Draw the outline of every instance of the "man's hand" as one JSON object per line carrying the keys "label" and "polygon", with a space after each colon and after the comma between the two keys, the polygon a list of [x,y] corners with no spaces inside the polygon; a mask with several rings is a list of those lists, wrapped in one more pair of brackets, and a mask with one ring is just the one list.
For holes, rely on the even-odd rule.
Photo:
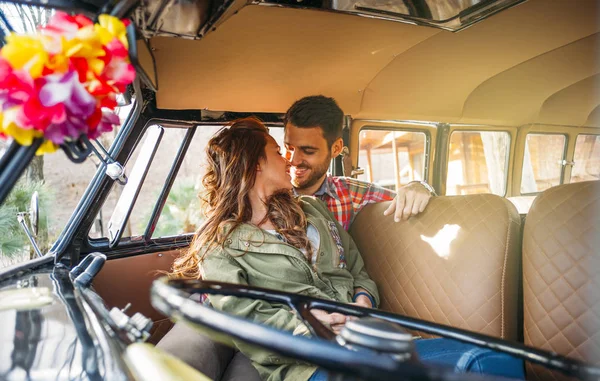
{"label": "man's hand", "polygon": [[419,183],[411,183],[405,186],[404,186],[399,189],[395,198],[387,209],[385,210],[384,215],[386,216],[394,213],[394,219],[397,223],[401,220],[405,220],[424,211],[429,201],[432,196],[429,190]]}

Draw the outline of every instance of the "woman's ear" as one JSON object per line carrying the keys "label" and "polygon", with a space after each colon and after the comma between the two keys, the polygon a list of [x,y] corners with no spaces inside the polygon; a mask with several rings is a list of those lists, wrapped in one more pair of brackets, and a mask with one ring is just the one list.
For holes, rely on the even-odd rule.
{"label": "woman's ear", "polygon": [[331,152],[332,158],[334,158],[338,156],[342,151],[344,145],[343,142],[342,138],[337,138],[339,139],[335,140],[331,147]]}

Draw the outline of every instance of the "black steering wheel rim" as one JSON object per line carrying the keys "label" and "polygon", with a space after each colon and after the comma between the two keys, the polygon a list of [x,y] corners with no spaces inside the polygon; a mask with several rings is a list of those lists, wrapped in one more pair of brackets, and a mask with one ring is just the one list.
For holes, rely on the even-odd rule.
{"label": "black steering wheel rim", "polygon": [[[387,355],[368,350],[350,350],[331,341],[336,336],[315,318],[309,311],[315,308],[357,317],[373,317],[392,322],[408,328],[485,347],[507,353],[581,379],[598,378],[600,369],[566,357],[520,344],[456,328],[385,312],[302,295],[250,286],[192,279],[169,279],[165,277],[154,281],[151,292],[151,304],[159,311],[175,320],[183,320],[197,327],[201,326],[218,333],[293,358],[308,362],[336,373],[358,376],[366,380],[398,380],[399,376],[408,380],[455,380],[458,376],[450,369],[424,365],[414,362],[400,362]],[[310,330],[314,337],[310,338],[298,336],[237,317],[198,303],[189,298],[193,294],[213,294],[258,299],[286,305],[295,310]],[[460,379],[491,380],[495,378],[488,376],[460,374]]]}

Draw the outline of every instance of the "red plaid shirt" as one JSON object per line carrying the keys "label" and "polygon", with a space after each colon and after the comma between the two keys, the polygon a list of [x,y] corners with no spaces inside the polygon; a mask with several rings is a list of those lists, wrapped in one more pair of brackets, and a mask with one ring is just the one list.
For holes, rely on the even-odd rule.
{"label": "red plaid shirt", "polygon": [[394,191],[379,186],[374,184],[347,177],[333,177],[328,175],[320,188],[313,195],[319,198],[326,203],[328,208],[347,232],[356,215],[366,204],[393,200],[396,194]]}

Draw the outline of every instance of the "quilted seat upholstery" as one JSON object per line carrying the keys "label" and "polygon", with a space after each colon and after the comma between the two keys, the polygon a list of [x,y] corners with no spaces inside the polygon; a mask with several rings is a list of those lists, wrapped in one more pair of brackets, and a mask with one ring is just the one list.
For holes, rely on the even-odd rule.
{"label": "quilted seat upholstery", "polygon": [[[532,205],[525,224],[523,239],[524,315],[524,336],[526,344],[555,352],[581,360],[600,364],[600,182],[596,181],[557,186],[540,194]],[[566,379],[562,375],[528,364],[527,371],[529,379],[543,380]]]}
{"label": "quilted seat upholstery", "polygon": [[367,206],[359,213],[351,228],[351,233],[363,257],[368,273],[377,283],[382,301],[381,309],[396,313],[462,328],[511,340],[517,340],[518,332],[520,277],[521,220],[514,206],[504,198],[488,194],[477,195],[438,197],[432,198],[425,212],[408,220],[395,223],[392,217],[384,217],[383,212],[389,203],[380,203]]}

